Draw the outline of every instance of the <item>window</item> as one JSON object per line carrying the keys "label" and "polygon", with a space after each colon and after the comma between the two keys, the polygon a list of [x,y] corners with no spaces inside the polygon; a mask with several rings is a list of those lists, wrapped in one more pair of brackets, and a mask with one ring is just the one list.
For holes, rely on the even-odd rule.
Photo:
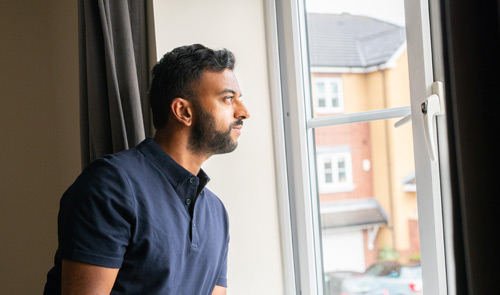
{"label": "window", "polygon": [[342,88],[341,79],[337,78],[324,78],[313,78],[313,96],[316,103],[316,107],[315,112],[319,114],[324,114],[343,113],[343,103]]}
{"label": "window", "polygon": [[[281,191],[286,192],[281,203],[282,221],[291,220],[288,227],[284,227],[285,264],[295,270],[284,279],[290,294],[337,294],[348,291],[342,280],[385,260],[391,260],[404,266],[426,262],[413,285],[425,286],[425,294],[447,294],[443,220],[441,198],[440,157],[436,162],[428,151],[421,109],[422,101],[433,93],[434,77],[440,78],[439,69],[440,55],[435,43],[431,48],[430,37],[429,12],[426,1],[405,1],[406,19],[401,5],[399,18],[389,20],[384,14],[402,2],[366,1],[363,8],[327,11],[347,6],[358,1],[337,1],[329,7],[324,5],[314,11],[310,8],[321,1],[307,0],[303,1],[277,0],[275,6],[268,7],[269,24],[275,31],[270,34],[270,53],[277,62],[272,78],[280,88],[276,92],[282,100],[273,104],[277,115],[282,114],[283,123],[278,117],[276,125],[283,127],[283,142],[277,149],[285,156],[280,175],[286,175],[286,183],[281,185]],[[443,118],[437,118],[439,145],[446,144]],[[435,10],[434,19],[439,15],[436,1],[430,0]],[[439,25],[434,25],[432,35],[439,34]],[[410,189],[414,179],[418,179],[414,189]],[[433,72],[433,61],[437,69]]]}
{"label": "window", "polygon": [[317,169],[319,189],[320,193],[329,193],[351,191],[355,188],[352,181],[352,167],[350,150],[348,146],[346,147],[323,147],[318,151],[317,162]]}

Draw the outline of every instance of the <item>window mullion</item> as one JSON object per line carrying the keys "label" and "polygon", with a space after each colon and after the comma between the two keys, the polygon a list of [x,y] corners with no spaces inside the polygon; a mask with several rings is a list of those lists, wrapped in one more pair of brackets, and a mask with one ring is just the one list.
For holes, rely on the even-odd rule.
{"label": "window mullion", "polygon": [[371,111],[362,112],[349,114],[345,114],[326,117],[314,118],[308,119],[307,124],[307,128],[315,128],[338,125],[356,123],[368,122],[378,120],[384,120],[388,119],[404,117],[410,114],[411,111],[409,106],[407,107],[401,107],[386,109]]}

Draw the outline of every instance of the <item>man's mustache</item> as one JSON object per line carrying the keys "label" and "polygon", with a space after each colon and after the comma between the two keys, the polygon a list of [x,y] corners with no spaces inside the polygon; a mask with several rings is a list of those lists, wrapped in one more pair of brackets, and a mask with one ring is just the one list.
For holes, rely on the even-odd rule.
{"label": "man's mustache", "polygon": [[233,127],[241,125],[241,126],[243,125],[243,121],[242,119],[238,119],[238,120],[231,124],[230,128],[234,128]]}

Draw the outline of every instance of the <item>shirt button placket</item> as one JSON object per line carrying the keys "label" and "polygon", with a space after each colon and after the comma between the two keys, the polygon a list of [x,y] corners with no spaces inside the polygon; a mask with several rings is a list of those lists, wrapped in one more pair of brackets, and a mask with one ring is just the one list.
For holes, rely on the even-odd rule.
{"label": "shirt button placket", "polygon": [[198,248],[198,235],[195,221],[193,219],[192,224],[192,247],[194,248]]}
{"label": "shirt button placket", "polygon": [[[196,227],[196,223],[193,216],[193,219],[191,223],[192,229],[191,228],[192,234],[192,247],[194,248],[198,248],[198,235]],[[189,182],[191,185],[196,184],[196,179],[195,177],[191,177],[189,180]],[[187,202],[191,203],[191,199],[187,199],[186,202],[187,205]]]}

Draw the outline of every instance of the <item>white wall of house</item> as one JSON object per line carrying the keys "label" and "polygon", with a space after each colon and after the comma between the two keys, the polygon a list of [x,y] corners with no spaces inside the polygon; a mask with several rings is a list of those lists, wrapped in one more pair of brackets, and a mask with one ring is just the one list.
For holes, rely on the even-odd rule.
{"label": "white wall of house", "polygon": [[258,294],[269,295],[283,294],[282,279],[282,269],[278,222],[270,102],[267,69],[263,1],[247,0],[236,1],[226,0],[207,1],[201,0],[178,1],[174,0],[154,0],[157,52],[158,58],[175,47],[188,44],[200,43],[212,48],[226,48],[234,52],[237,60],[235,71],[243,94],[243,99],[252,117],[245,122],[237,150],[231,154],[214,156],[203,166],[212,179],[208,186],[224,201],[230,217],[230,231],[231,237],[228,268],[228,295]]}

